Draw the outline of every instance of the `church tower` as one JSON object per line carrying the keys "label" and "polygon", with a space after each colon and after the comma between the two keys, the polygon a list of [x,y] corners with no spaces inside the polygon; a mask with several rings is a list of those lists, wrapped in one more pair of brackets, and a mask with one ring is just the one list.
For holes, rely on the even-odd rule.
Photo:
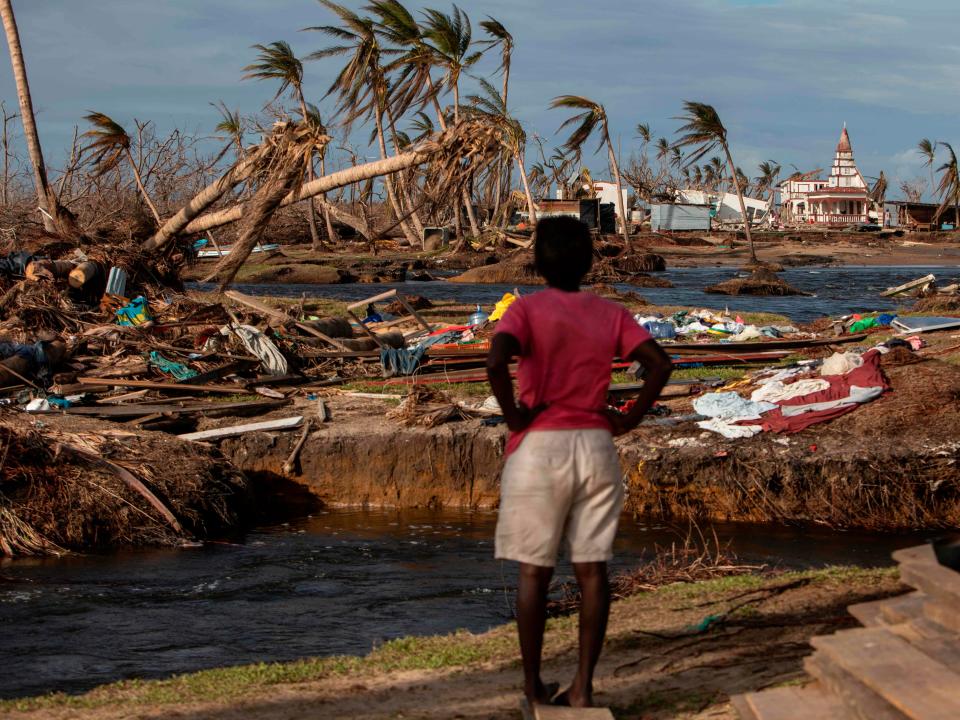
{"label": "church tower", "polygon": [[845,123],[836,149],[835,156],[828,181],[828,186],[832,188],[848,188],[867,189],[867,185],[855,163],[846,124]]}

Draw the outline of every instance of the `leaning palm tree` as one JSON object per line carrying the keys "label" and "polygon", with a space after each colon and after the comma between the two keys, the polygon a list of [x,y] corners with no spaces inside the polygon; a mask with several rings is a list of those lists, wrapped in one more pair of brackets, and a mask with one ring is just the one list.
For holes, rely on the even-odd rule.
{"label": "leaning palm tree", "polygon": [[[502,92],[501,94],[504,106],[508,106],[508,96],[512,54],[514,47],[514,38],[504,25],[493,17],[488,16],[480,25],[489,37],[479,43],[490,49],[500,46],[501,54],[500,68],[503,74]],[[495,208],[499,208],[502,190],[502,176],[499,172],[497,176]],[[512,185],[511,168],[510,163],[505,163],[506,185],[508,192]]]}
{"label": "leaning palm tree", "polygon": [[955,212],[954,223],[954,230],[960,225],[960,170],[957,157],[950,143],[938,141],[936,145],[941,145],[947,149],[949,159],[936,170],[940,175],[940,180],[937,191],[941,197],[941,202],[934,216],[935,222],[939,222],[940,215],[952,203]]}
{"label": "leaning palm tree", "polygon": [[[279,98],[288,89],[299,106],[302,118],[308,121],[308,110],[302,87],[303,81],[303,64],[296,56],[291,46],[286,41],[276,41],[267,45],[256,44],[252,47],[258,51],[256,61],[244,67],[244,79],[269,80],[278,81],[279,85],[273,99]],[[311,201],[308,205],[307,216],[313,251],[318,251],[323,248],[316,222],[314,205]],[[313,163],[309,163],[306,169],[308,181],[314,179]],[[328,227],[330,226],[329,215],[325,214]]]}
{"label": "leaning palm tree", "polygon": [[[356,120],[372,116],[375,122],[376,136],[381,157],[385,161],[387,154],[384,120],[390,101],[390,85],[383,59],[397,51],[382,49],[374,19],[363,17],[349,9],[330,0],[318,0],[338,17],[340,25],[315,26],[304,29],[322,33],[340,43],[311,53],[307,59],[316,60],[332,57],[346,57],[347,61],[327,91],[328,95],[335,94],[339,97],[340,109],[345,113],[344,126],[348,132]],[[398,200],[393,177],[387,176],[384,181],[388,201],[403,233],[412,246],[421,241],[406,222],[407,215]]]}
{"label": "leaning palm tree", "polygon": [[626,214],[623,200],[622,179],[609,132],[608,118],[604,106],[582,96],[566,95],[555,98],[551,104],[551,108],[567,108],[581,111],[567,120],[560,126],[560,130],[571,125],[576,125],[564,145],[567,150],[573,152],[580,152],[583,146],[597,130],[600,134],[600,148],[606,146],[610,168],[614,175],[617,189],[617,208],[621,221],[621,232],[627,247],[631,249],[629,229],[629,220]]}
{"label": "leaning palm tree", "polygon": [[478,116],[501,130],[501,143],[516,163],[523,185],[528,208],[528,212],[531,225],[535,225],[537,221],[536,209],[525,165],[525,152],[527,137],[520,122],[511,116],[501,95],[489,82],[481,78],[479,81],[482,92],[469,98],[471,106],[465,109],[468,114]]}
{"label": "leaning palm tree", "polygon": [[81,152],[92,151],[91,159],[99,176],[119,166],[121,158],[126,159],[132,171],[137,187],[158,224],[162,223],[160,216],[144,185],[139,168],[131,150],[131,140],[125,129],[104,113],[91,111],[84,117],[93,127],[81,136],[91,141]]}
{"label": "leaning palm tree", "polygon": [[936,143],[927,138],[923,138],[918,143],[918,151],[924,159],[924,165],[928,167],[930,172],[930,182],[931,194],[936,193],[936,184],[934,178],[934,173],[933,164],[935,160],[936,150]]}
{"label": "leaning palm tree", "polygon": [[738,197],[746,236],[750,247],[750,259],[752,263],[758,263],[741,187],[738,181],[737,169],[732,157],[727,140],[727,131],[714,108],[708,104],[690,101],[684,101],[685,114],[677,118],[685,123],[677,132],[684,134],[674,143],[677,148],[694,147],[693,153],[688,157],[688,163],[696,162],[710,152],[718,147],[722,149],[726,157],[729,173]]}
{"label": "leaning palm tree", "polygon": [[24,135],[33,170],[34,180],[44,227],[48,232],[54,231],[65,215],[48,181],[32,105],[32,101],[19,34],[12,6],[11,0],[0,0],[0,12],[8,45],[19,102]]}

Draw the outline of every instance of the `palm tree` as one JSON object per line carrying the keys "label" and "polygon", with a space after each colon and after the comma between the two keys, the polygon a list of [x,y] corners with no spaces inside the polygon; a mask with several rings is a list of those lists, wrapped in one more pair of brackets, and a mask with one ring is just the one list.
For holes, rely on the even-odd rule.
{"label": "palm tree", "polygon": [[444,84],[452,90],[454,123],[459,121],[459,82],[461,74],[475,64],[481,56],[480,52],[470,52],[472,40],[472,27],[468,15],[454,5],[452,14],[448,15],[430,8],[424,10],[425,19],[423,37],[435,54],[434,64],[445,69]]}
{"label": "palm tree", "polygon": [[[387,159],[386,141],[383,121],[390,98],[390,87],[382,60],[385,52],[394,55],[397,51],[385,51],[381,48],[374,19],[362,17],[345,7],[328,0],[318,0],[336,15],[342,25],[313,26],[305,29],[323,33],[341,43],[312,53],[307,58],[311,60],[323,59],[328,57],[347,56],[347,62],[326,93],[339,95],[340,107],[346,114],[344,125],[348,130],[358,118],[373,116],[381,159]],[[389,203],[407,240],[413,245],[420,241],[407,223],[396,194],[392,177],[385,176],[384,183]]]}
{"label": "palm tree", "polygon": [[[481,22],[480,25],[490,38],[479,42],[489,49],[500,47],[501,51],[501,59],[500,68],[503,74],[502,97],[504,107],[508,107],[508,96],[512,54],[514,47],[514,38],[502,23],[489,15],[486,20]],[[498,171],[495,192],[495,213],[499,208],[502,191],[502,176]],[[510,163],[505,163],[506,185],[508,193],[512,185],[511,168]]]}
{"label": "palm tree", "polygon": [[600,148],[606,145],[610,167],[615,179],[617,190],[617,209],[621,219],[622,235],[628,249],[631,249],[629,230],[629,220],[626,214],[623,200],[622,179],[609,132],[608,119],[605,109],[602,105],[582,96],[565,95],[553,99],[551,108],[566,108],[582,111],[567,120],[560,126],[560,130],[571,125],[576,125],[564,145],[569,151],[579,152],[595,131],[600,130]]}
{"label": "palm tree", "polygon": [[955,211],[954,230],[960,223],[960,170],[957,157],[950,143],[938,141],[936,145],[941,145],[947,149],[949,159],[936,170],[942,175],[937,190],[941,197],[941,202],[935,215],[935,222],[939,222],[942,212],[952,203]]}
{"label": "palm tree", "polygon": [[103,113],[91,111],[84,117],[93,127],[81,136],[90,139],[90,143],[80,152],[92,151],[92,160],[99,176],[119,166],[120,159],[125,157],[131,169],[138,188],[158,224],[162,224],[160,216],[145,187],[138,167],[131,150],[131,140],[124,128]]}
{"label": "palm tree", "polygon": [[59,205],[49,185],[46,172],[32,105],[32,101],[19,34],[13,10],[11,0],[0,0],[0,11],[8,45],[19,102],[24,135],[34,172],[34,180],[45,231],[51,232],[56,229],[54,219],[61,216]]}
{"label": "palm tree", "polygon": [[[434,64],[445,69],[444,84],[453,91],[453,113],[454,123],[458,123],[460,118],[459,80],[463,72],[475,64],[481,56],[481,52],[470,52],[472,40],[472,27],[468,15],[454,4],[452,15],[428,8],[423,11],[425,19],[422,36],[434,53]],[[463,199],[473,235],[478,236],[480,231],[473,209],[472,199],[466,186],[463,189]]]}
{"label": "palm tree", "polygon": [[221,119],[215,127],[215,131],[224,135],[234,145],[236,153],[236,157],[238,161],[242,158],[243,152],[243,142],[245,130],[239,110],[231,111],[222,100],[218,104],[211,103],[218,111],[221,115]]}
{"label": "palm tree", "polygon": [[769,208],[772,209],[777,181],[782,168],[779,164],[771,160],[760,162],[758,167],[760,174],[756,179],[757,188],[760,192],[769,191],[769,199],[768,197]]}
{"label": "palm tree", "polygon": [[[278,80],[280,84],[273,99],[277,99],[288,89],[298,103],[302,117],[307,120],[308,112],[302,88],[303,78],[303,64],[296,56],[291,46],[286,41],[275,41],[268,45],[258,44],[252,46],[259,52],[255,62],[245,66],[243,79],[270,80]],[[320,250],[322,245],[316,222],[314,205],[311,201],[308,205],[307,219],[311,238],[312,248],[315,252]],[[313,164],[309,163],[307,169],[308,180],[314,179]],[[329,227],[329,215],[326,219]]]}
{"label": "palm tree", "polygon": [[931,194],[936,193],[936,184],[934,178],[933,164],[935,160],[936,144],[927,138],[922,138],[918,144],[918,151],[924,158],[924,165],[930,169],[930,180]]}
{"label": "palm tree", "polygon": [[479,82],[483,94],[469,96],[471,107],[465,108],[465,112],[483,117],[487,122],[501,130],[501,142],[516,163],[523,185],[527,203],[530,222],[533,226],[537,223],[536,209],[525,166],[526,134],[519,121],[510,116],[504,101],[496,89],[487,81],[481,78]]}
{"label": "palm tree", "polygon": [[757,259],[741,187],[737,179],[737,169],[730,152],[727,137],[727,131],[714,108],[708,104],[690,101],[684,101],[685,114],[677,118],[685,123],[677,132],[684,133],[674,144],[679,148],[694,147],[694,152],[688,157],[688,163],[696,162],[718,146],[722,149],[726,157],[730,176],[733,181],[740,207],[746,236],[750,247],[750,258],[752,263],[757,263]]}

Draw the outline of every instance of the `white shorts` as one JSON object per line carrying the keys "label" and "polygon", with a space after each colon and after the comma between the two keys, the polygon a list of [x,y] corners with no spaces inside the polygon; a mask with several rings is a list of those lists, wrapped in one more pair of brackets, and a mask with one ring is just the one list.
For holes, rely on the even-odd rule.
{"label": "white shorts", "polygon": [[618,454],[609,431],[601,429],[532,431],[524,438],[519,448],[507,458],[501,479],[501,500],[496,531],[495,557],[546,567],[555,566],[561,539],[566,538],[570,561],[575,563],[604,562],[612,559],[612,548],[623,503],[623,484]]}

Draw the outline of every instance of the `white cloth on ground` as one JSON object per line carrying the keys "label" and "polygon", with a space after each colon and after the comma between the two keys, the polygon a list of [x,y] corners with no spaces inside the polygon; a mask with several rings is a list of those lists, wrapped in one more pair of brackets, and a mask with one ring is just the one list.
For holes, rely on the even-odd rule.
{"label": "white cloth on ground", "polygon": [[805,379],[789,384],[785,384],[779,380],[774,380],[764,383],[751,394],[751,400],[755,402],[763,401],[777,403],[789,399],[830,388],[830,383],[825,379]]}
{"label": "white cloth on ground", "polygon": [[863,365],[863,359],[859,354],[850,352],[844,353],[835,353],[824,361],[821,367],[820,372],[821,376],[834,375],[843,375]]}
{"label": "white cloth on ground", "polygon": [[718,433],[729,439],[734,439],[752,437],[762,431],[762,425],[736,425],[719,418],[713,418],[711,419],[697,422],[697,425],[702,429]]}
{"label": "white cloth on ground", "polygon": [[699,414],[712,418],[719,418],[725,420],[738,420],[757,419],[764,413],[777,407],[773,403],[765,402],[755,402],[745,399],[735,392],[707,393],[696,398],[693,403],[694,410]]}
{"label": "white cloth on ground", "polygon": [[247,325],[232,323],[228,326],[240,339],[247,350],[252,354],[258,357],[269,374],[278,376],[288,374],[288,365],[286,359],[272,342],[257,328]]}
{"label": "white cloth on ground", "polygon": [[744,327],[742,331],[730,337],[730,340],[737,342],[742,342],[763,337],[763,335],[759,329],[754,325],[749,325]]}

